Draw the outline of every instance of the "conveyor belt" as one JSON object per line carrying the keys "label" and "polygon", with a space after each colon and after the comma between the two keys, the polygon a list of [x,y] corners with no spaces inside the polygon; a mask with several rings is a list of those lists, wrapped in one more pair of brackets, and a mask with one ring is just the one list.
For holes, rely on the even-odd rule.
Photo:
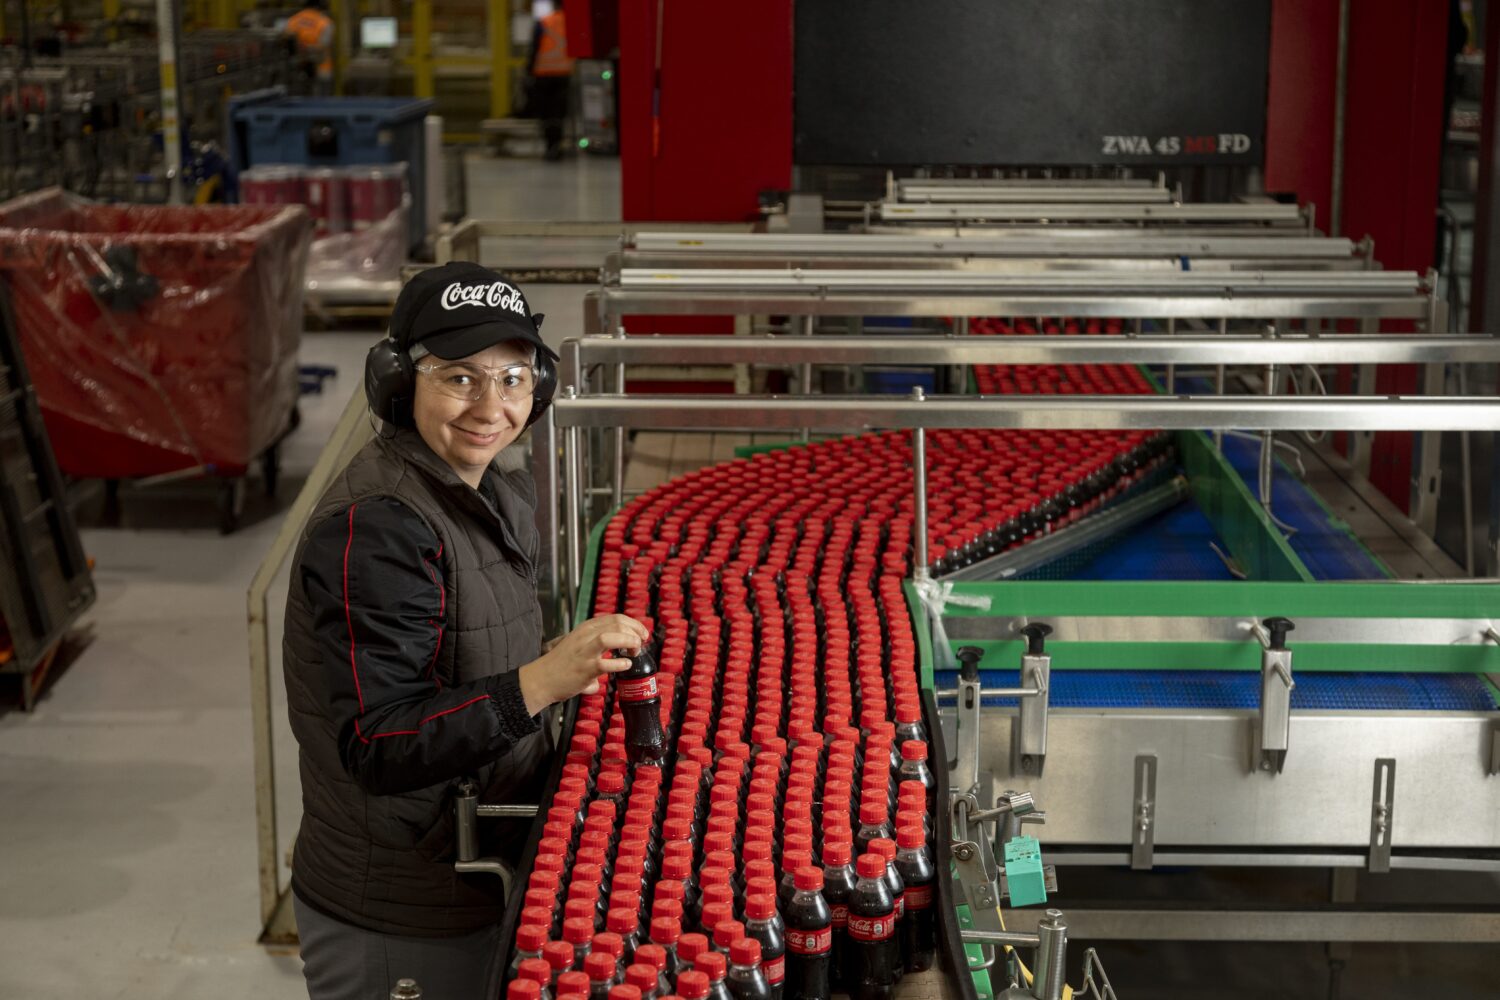
{"label": "conveyor belt", "polygon": [[[1260,675],[1235,671],[1052,671],[1049,703],[1052,708],[1074,708],[1255,710],[1259,704]],[[1495,711],[1500,705],[1482,676],[1456,674],[1388,673],[1382,674],[1301,672],[1292,693],[1293,710],[1378,711]],[[984,687],[1017,686],[1017,671],[980,671]],[[942,671],[935,674],[938,688],[954,686],[957,672]],[[1015,699],[984,698],[984,706],[1015,706]]]}

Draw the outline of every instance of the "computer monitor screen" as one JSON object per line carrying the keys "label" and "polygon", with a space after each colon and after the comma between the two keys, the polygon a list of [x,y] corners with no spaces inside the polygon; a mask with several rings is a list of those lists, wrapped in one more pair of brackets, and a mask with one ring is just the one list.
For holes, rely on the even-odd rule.
{"label": "computer monitor screen", "polygon": [[397,19],[393,17],[366,17],[361,20],[360,33],[360,46],[365,49],[385,49],[394,48],[397,43]]}

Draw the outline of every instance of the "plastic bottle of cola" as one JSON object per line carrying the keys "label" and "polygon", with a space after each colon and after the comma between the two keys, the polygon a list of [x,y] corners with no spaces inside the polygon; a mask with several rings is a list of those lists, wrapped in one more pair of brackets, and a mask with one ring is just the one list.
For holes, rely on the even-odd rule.
{"label": "plastic bottle of cola", "polygon": [[935,961],[936,947],[936,917],[934,893],[935,868],[927,848],[923,827],[913,824],[902,828],[898,835],[897,869],[905,885],[905,913],[902,927],[903,949],[908,971],[917,972],[931,968]]}
{"label": "plastic bottle of cola", "polygon": [[727,977],[727,984],[734,1000],[770,1000],[772,994],[770,985],[761,966],[761,943],[753,938],[743,937],[732,944],[730,955],[730,965]]}
{"label": "plastic bottle of cola", "polygon": [[625,725],[627,757],[632,764],[661,761],[666,755],[666,739],[660,723],[660,698],[657,679],[658,668],[650,652],[643,647],[638,654],[630,658],[631,667],[616,676],[616,691]]}
{"label": "plastic bottle of cola", "polygon": [[830,969],[833,988],[848,993],[849,985],[843,978],[850,946],[848,932],[849,900],[857,883],[857,876],[851,862],[851,849],[847,841],[825,841],[823,855],[825,865],[823,895],[831,910],[833,922],[833,944]]}
{"label": "plastic bottle of cola", "polygon": [[804,867],[796,872],[796,888],[785,919],[787,959],[786,1000],[828,1000],[832,991],[830,971],[833,936],[833,919],[831,910],[823,896],[824,874],[820,868]]}
{"label": "plastic bottle of cola", "polygon": [[772,1000],[782,1000],[785,979],[785,926],[777,910],[775,896],[768,894],[757,894],[747,897],[745,904],[745,931],[747,936],[759,941],[761,948],[761,966],[770,987]]}
{"label": "plastic bottle of cola", "polygon": [[886,860],[877,853],[860,855],[857,867],[859,879],[849,901],[849,943],[845,973],[845,986],[853,1000],[891,1000],[900,962],[899,944],[896,937],[895,901],[886,879]]}

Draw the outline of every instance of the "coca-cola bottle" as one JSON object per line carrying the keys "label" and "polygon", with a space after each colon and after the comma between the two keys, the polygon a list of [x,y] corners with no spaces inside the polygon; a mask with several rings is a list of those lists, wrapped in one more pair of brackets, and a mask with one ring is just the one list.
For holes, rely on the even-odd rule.
{"label": "coca-cola bottle", "polygon": [[604,952],[592,952],[583,965],[590,982],[589,995],[591,1000],[608,1000],[609,992],[616,983],[617,970],[614,957]]}
{"label": "coca-cola bottle", "polygon": [[785,994],[786,1000],[828,1000],[832,990],[830,972],[833,937],[833,918],[831,910],[822,893],[824,886],[824,871],[813,867],[803,867],[796,872],[794,894],[785,918],[787,963]]}
{"label": "coca-cola bottle", "polygon": [[860,810],[860,825],[855,835],[854,846],[859,854],[868,853],[871,849],[869,845],[874,840],[880,838],[888,839],[895,833],[889,822],[889,806],[883,796],[879,799],[864,798]]}
{"label": "coca-cola bottle", "polygon": [[553,973],[551,965],[545,957],[536,959],[528,959],[520,963],[517,974],[518,978],[534,981],[538,984],[542,1000],[550,1000],[552,995],[550,988]]}
{"label": "coca-cola bottle", "polygon": [[573,968],[575,951],[574,946],[566,941],[549,941],[543,948],[543,957],[547,962],[551,971],[550,985],[555,987],[559,975]]}
{"label": "coca-cola bottle", "polygon": [[769,983],[761,966],[761,946],[759,941],[748,937],[742,937],[731,946],[729,970],[726,979],[733,1000],[771,1000],[772,995]]}
{"label": "coca-cola bottle", "polygon": [[632,764],[660,762],[667,754],[666,739],[660,720],[660,698],[657,679],[657,664],[647,649],[643,648],[631,660],[630,668],[616,676],[616,690],[626,734],[625,742],[628,759]]}
{"label": "coca-cola bottle", "polygon": [[918,781],[922,783],[930,803],[935,792],[936,783],[928,764],[928,746],[925,741],[907,740],[901,744],[901,763],[898,781]]}
{"label": "coca-cola bottle", "polygon": [[745,905],[745,924],[747,936],[758,941],[761,946],[761,966],[771,990],[772,1000],[781,1000],[785,978],[785,926],[777,910],[775,895],[758,894],[747,897]]}
{"label": "coca-cola bottle", "polygon": [[710,950],[699,957],[695,962],[695,971],[700,971],[708,976],[710,985],[710,1000],[733,1000],[727,985],[727,956],[716,951]]}
{"label": "coca-cola bottle", "polygon": [[659,975],[655,966],[642,962],[629,965],[626,970],[626,983],[636,988],[639,992],[642,1000],[654,1000],[658,995]]}
{"label": "coca-cola bottle", "polygon": [[895,901],[886,877],[886,861],[878,854],[868,853],[860,856],[857,865],[858,881],[849,900],[849,945],[845,968],[845,987],[853,1000],[891,1000],[900,962],[899,945],[896,935]]}
{"label": "coca-cola bottle", "polygon": [[545,926],[528,925],[520,928],[516,934],[515,953],[511,964],[510,975],[513,979],[518,972],[521,962],[530,959],[542,958],[542,950],[549,938],[548,930]]}
{"label": "coca-cola bottle", "polygon": [[617,983],[623,981],[623,974],[626,963],[624,953],[624,941],[620,934],[610,931],[602,931],[594,935],[591,954],[606,953],[614,960],[616,968],[614,978]]}
{"label": "coca-cola bottle", "polygon": [[677,945],[681,935],[681,921],[670,916],[658,916],[653,918],[650,927],[651,942],[662,949],[665,955],[666,963],[662,974],[670,980],[674,979],[678,970]]}
{"label": "coca-cola bottle", "polygon": [[935,960],[936,948],[936,917],[934,894],[935,868],[926,844],[923,827],[913,824],[902,828],[899,833],[896,866],[905,886],[905,912],[901,930],[905,963],[908,971],[917,972],[931,968]]}
{"label": "coca-cola bottle", "polygon": [[634,960],[634,952],[640,941],[640,923],[638,911],[634,908],[622,907],[613,907],[607,912],[606,921],[607,930],[620,936],[623,945],[622,956],[625,963],[630,965]]}
{"label": "coca-cola bottle", "polygon": [[677,978],[677,991],[682,1000],[708,1000],[711,990],[709,978],[706,974],[693,970],[684,970]]}
{"label": "coca-cola bottle", "polygon": [[828,904],[832,915],[833,939],[830,968],[835,989],[848,993],[849,985],[844,978],[846,959],[850,949],[848,930],[849,902],[857,882],[857,875],[851,863],[851,847],[847,840],[826,840],[823,848],[824,870],[824,898]]}
{"label": "coca-cola bottle", "polygon": [[654,943],[640,945],[637,949],[635,957],[636,963],[649,965],[655,969],[658,975],[657,996],[663,996],[671,991],[671,984],[668,974],[668,955],[666,949]]}
{"label": "coca-cola bottle", "polygon": [[692,969],[697,959],[711,948],[709,940],[704,934],[696,933],[685,933],[680,936],[677,947],[677,955],[680,970]]}
{"label": "coca-cola bottle", "polygon": [[886,863],[885,877],[893,898],[895,916],[898,926],[898,960],[894,970],[898,983],[906,969],[903,939],[899,935],[899,928],[903,925],[905,916],[905,885],[895,864],[897,845],[893,839],[879,838],[871,842],[870,852],[880,856]]}

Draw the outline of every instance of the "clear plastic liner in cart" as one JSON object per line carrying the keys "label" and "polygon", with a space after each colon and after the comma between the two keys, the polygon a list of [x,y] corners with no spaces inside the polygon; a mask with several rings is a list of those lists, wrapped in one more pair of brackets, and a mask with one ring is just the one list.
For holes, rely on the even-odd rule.
{"label": "clear plastic liner in cart", "polygon": [[193,469],[220,476],[240,476],[290,429],[299,390],[297,356],[302,325],[303,278],[311,229],[305,209],[280,206],[172,206],[102,205],[50,189],[0,204],[0,271],[13,301],[23,349],[61,470],[68,475],[117,479],[152,476]]}
{"label": "clear plastic liner in cart", "polygon": [[399,291],[402,268],[406,261],[413,204],[407,190],[407,171],[405,163],[328,168],[293,165],[266,165],[247,169],[240,174],[241,197],[248,204],[305,204],[314,222],[314,239],[310,248],[306,287],[311,307],[393,301]]}

